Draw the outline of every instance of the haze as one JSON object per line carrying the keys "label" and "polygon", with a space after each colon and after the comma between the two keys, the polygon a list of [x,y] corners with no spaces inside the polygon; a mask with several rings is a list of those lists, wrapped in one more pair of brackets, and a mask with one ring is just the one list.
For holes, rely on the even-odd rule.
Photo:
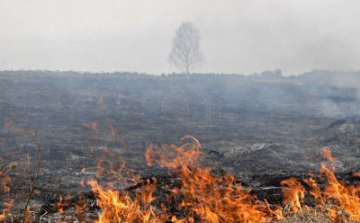
{"label": "haze", "polygon": [[192,21],[201,32],[201,46],[206,62],[197,72],[201,72],[249,74],[265,70],[280,69],[287,75],[298,74],[314,69],[343,70],[359,71],[360,47],[360,16],[360,1],[354,0],[231,0],[224,1],[216,0],[134,0],[130,1],[118,0],[97,1],[93,0],[38,0],[28,1],[13,0],[0,2],[0,70],[35,69],[93,71],[132,71],[156,74],[176,72],[176,67],[170,66],[167,61],[175,31],[182,21]]}

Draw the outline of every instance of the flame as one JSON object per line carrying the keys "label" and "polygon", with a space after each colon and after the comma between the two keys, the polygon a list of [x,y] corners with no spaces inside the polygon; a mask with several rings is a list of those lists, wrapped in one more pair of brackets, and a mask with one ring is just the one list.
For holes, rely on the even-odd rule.
{"label": "flame", "polygon": [[79,201],[75,204],[75,208],[77,216],[77,219],[81,222],[86,222],[84,221],[85,219],[84,212],[87,208],[87,204],[86,201],[80,193],[79,196]]}
{"label": "flame", "polygon": [[[171,218],[171,222],[187,223],[200,221],[213,223],[228,222],[266,222],[284,219],[284,209],[277,206],[271,208],[267,201],[258,200],[251,190],[243,187],[240,183],[236,182],[234,176],[230,174],[221,177],[213,174],[211,168],[203,167],[196,165],[202,152],[200,142],[190,135],[181,139],[182,145],[178,146],[174,144],[157,146],[151,144],[145,155],[148,166],[157,165],[167,168],[178,176],[181,182],[180,186],[174,187],[165,186],[171,193],[166,196],[171,205],[178,203],[177,207],[179,211],[186,214],[186,216],[176,216],[171,214],[165,200],[156,202],[162,202],[160,211],[153,206],[153,202],[158,198],[154,198],[155,185],[146,184],[140,193],[134,198],[123,192],[118,192],[110,189],[105,190],[93,180],[90,184],[98,197],[98,204],[103,211],[99,216],[98,222],[131,222],[135,221],[150,222],[165,222]],[[327,185],[325,189],[321,189],[314,178],[311,176],[303,181],[310,187],[309,195],[314,197],[317,208],[323,208],[332,220],[344,220],[346,214],[356,221],[360,221],[360,208],[359,187],[353,185],[347,186],[337,180],[333,171],[333,166],[328,166],[323,162],[319,173],[327,178]],[[304,209],[309,212],[314,212],[311,208],[303,204],[305,196],[305,187],[293,177],[281,182],[283,193],[283,204],[293,212],[300,212]],[[332,162],[336,161],[329,149],[325,149],[322,154]]]}
{"label": "flame", "polygon": [[309,194],[313,196],[315,200],[315,203],[320,207],[324,206],[325,204],[325,200],[323,198],[322,194],[321,189],[314,179],[313,177],[308,177],[310,178],[304,179],[304,182],[312,189],[309,192]]}
{"label": "flame", "polygon": [[0,192],[7,193],[11,192],[10,191],[10,186],[9,188],[8,184],[11,180],[11,178],[5,173],[0,171]]}
{"label": "flame", "polygon": [[[0,209],[0,222],[8,216],[11,216],[11,209],[13,205],[14,200],[11,198],[4,198],[2,202],[4,207],[1,211]],[[7,173],[2,171],[0,171],[0,192],[6,194],[10,192],[10,188],[8,185],[8,184],[11,180],[11,179]]]}
{"label": "flame", "polygon": [[[338,180],[335,175],[334,171],[334,167],[331,163],[327,165],[326,162],[322,162],[321,167],[319,173],[326,177],[326,188],[323,190],[320,189],[315,180],[311,177],[305,180],[310,188],[310,194],[314,197],[318,207],[323,209],[327,211],[331,219],[338,221],[346,221],[345,218],[349,216],[356,221],[360,221],[360,187],[357,185],[346,185]],[[323,151],[323,155],[331,161],[335,161],[335,159],[332,155],[329,149]]]}
{"label": "flame", "polygon": [[[196,164],[201,154],[201,145],[198,140],[191,136],[186,136],[181,139],[182,145],[178,146],[174,144],[158,146],[150,145],[145,155],[148,165],[152,165],[156,164],[162,167],[167,167],[170,171],[175,171],[181,182],[181,186],[175,187],[164,186],[171,192],[163,199],[159,199],[154,196],[156,189],[156,179],[153,184],[148,180],[142,188],[140,193],[137,193],[135,197],[130,196],[127,192],[104,188],[95,181],[90,181],[89,183],[97,197],[97,204],[102,210],[97,221],[98,223],[119,222],[165,222],[170,221],[180,223],[189,223],[198,221],[215,223],[226,222],[267,222],[273,219],[279,220],[283,218],[281,210],[278,206],[272,210],[267,202],[260,201],[252,194],[250,189],[246,189],[242,187],[241,183],[237,183],[234,176],[228,174],[222,177],[212,174],[211,169],[198,166]],[[169,207],[166,203],[174,205],[173,201],[178,201],[178,209],[182,212],[187,214],[187,217],[175,216],[169,212]],[[161,204],[161,210],[158,210],[153,204],[157,199]]]}
{"label": "flame", "polygon": [[179,175],[182,182],[182,187],[177,191],[182,191],[183,200],[180,204],[192,214],[191,219],[198,217],[203,222],[265,222],[270,221],[274,216],[277,220],[282,218],[281,213],[275,210],[271,210],[266,202],[264,202],[257,200],[256,196],[251,194],[251,190],[243,188],[241,184],[236,182],[234,176],[230,174],[228,174],[223,177],[214,176],[211,172],[211,168],[191,167],[190,168],[183,167]]}
{"label": "flame", "polygon": [[[318,177],[312,174],[301,182],[292,177],[281,182],[283,197],[283,207],[270,205],[266,200],[259,200],[250,188],[245,187],[230,174],[222,175],[216,175],[210,167],[204,167],[200,165],[200,158],[203,153],[200,142],[192,136],[186,136],[180,140],[180,144],[162,145],[158,146],[151,144],[145,153],[146,163],[150,166],[157,165],[168,169],[170,182],[163,182],[154,177],[139,182],[141,176],[136,176],[132,170],[128,169],[118,153],[105,146],[103,158],[98,162],[97,176],[106,176],[110,183],[103,179],[87,181],[96,197],[96,204],[101,209],[95,222],[99,223],[132,222],[157,223],[163,222],[184,223],[206,222],[211,223],[232,223],[239,222],[250,223],[279,221],[287,217],[287,210],[293,212],[302,212],[305,208],[307,212],[314,213],[319,210],[327,215],[335,222],[345,222],[360,221],[360,185],[347,185],[336,178],[334,165],[335,159],[328,148],[321,152],[328,160],[321,163]],[[0,193],[10,193],[8,171],[16,168],[18,164],[14,162],[0,173]],[[86,199],[79,195],[79,201],[75,206],[78,222],[89,222],[84,212],[89,206]],[[11,209],[15,200],[6,197],[2,201],[4,209],[0,211],[0,222],[11,216]],[[72,199],[70,195],[63,198],[60,194],[59,201],[54,205],[58,212],[64,214]],[[115,184],[119,181],[130,184],[136,184],[135,189],[127,190]],[[316,207],[312,208],[305,205],[305,195],[313,197]],[[117,141],[115,129],[110,125],[113,133],[113,139]],[[106,159],[120,159],[113,163]],[[85,178],[80,185],[85,186]],[[320,175],[320,181],[325,184],[318,185]],[[306,193],[304,185],[310,190]],[[359,172],[352,175],[358,177]],[[25,222],[31,222],[28,218]],[[82,172],[87,170],[83,167]],[[29,208],[25,213],[29,213]]]}
{"label": "flame", "polygon": [[[133,170],[128,168],[127,167],[125,161],[121,158],[120,154],[116,152],[111,150],[106,146],[104,146],[103,149],[104,158],[100,158],[97,162],[97,171],[96,173],[97,177],[104,176],[105,176],[110,180],[116,181],[121,181],[126,182],[127,177],[133,178],[135,181],[141,178],[140,177],[135,175]],[[114,159],[118,159],[113,162],[110,161]]]}
{"label": "flame", "polygon": [[7,216],[11,216],[11,209],[13,205],[14,200],[10,198],[6,198],[5,200],[4,198],[3,205],[6,207],[1,211],[0,216],[0,221],[1,221],[7,217]]}
{"label": "flame", "polygon": [[294,178],[289,178],[289,179],[281,181],[280,185],[284,187],[282,188],[283,192],[283,196],[284,202],[283,200],[284,206],[289,205],[290,210],[294,212],[301,210],[301,202],[305,197],[305,189],[299,181],[298,181]]}
{"label": "flame", "polygon": [[325,162],[322,162],[320,172],[320,174],[325,175],[327,180],[327,184],[326,188],[322,192],[318,189],[317,185],[311,187],[311,194],[316,197],[318,202],[318,206],[323,208],[328,211],[331,218],[335,220],[342,219],[344,218],[344,214],[349,215],[353,219],[360,222],[360,196],[359,198],[360,191],[360,187],[357,185],[346,185],[338,181],[331,167],[326,166]]}
{"label": "flame", "polygon": [[63,201],[62,195],[59,195],[59,201],[55,204],[55,208],[56,208],[58,213],[62,213],[64,212],[63,209],[64,206]]}
{"label": "flame", "polygon": [[125,140],[124,140],[120,137],[119,137],[115,128],[110,120],[106,120],[106,122],[110,131],[112,139],[113,142],[117,142],[121,143],[122,146],[126,148],[127,146],[127,144]]}
{"label": "flame", "polygon": [[102,209],[102,213],[100,213],[98,218],[97,223],[124,222],[135,222],[137,221],[146,223],[147,222],[157,222],[154,220],[159,220],[162,218],[155,215],[154,208],[151,204],[156,198],[152,196],[155,188],[152,186],[147,186],[143,189],[141,193],[137,194],[136,198],[132,199],[128,194],[121,194],[118,191],[110,189],[106,190],[95,181],[91,181],[87,183],[92,187],[93,191],[98,197],[97,201],[97,205]]}
{"label": "flame", "polygon": [[176,146],[175,144],[167,145],[156,146],[151,144],[145,154],[146,162],[147,160],[147,165],[152,166],[155,162],[162,167],[166,167],[172,169],[182,166],[182,167],[192,165],[194,165],[199,158],[202,153],[201,150],[201,145],[199,141],[195,137],[187,135],[179,141],[184,142],[187,140],[191,140],[191,142],[185,143],[180,146]]}
{"label": "flame", "polygon": [[332,152],[328,149],[330,148],[325,148],[322,152],[322,153],[324,156],[326,158],[331,161],[335,161],[335,159],[331,153]]}
{"label": "flame", "polygon": [[[351,220],[360,221],[360,186],[356,185],[346,185],[337,179],[334,172],[335,169],[332,162],[336,161],[328,147],[321,153],[330,161],[330,165],[322,161],[319,173],[326,178],[326,187],[322,190],[312,175],[303,181],[310,187],[309,194],[314,198],[317,208],[324,210],[332,220],[336,221],[347,222],[346,220],[349,215]],[[303,207],[308,210],[312,211],[308,206],[302,206],[302,201],[305,196],[305,190],[301,183],[294,178],[289,179],[281,182],[283,189],[284,205],[289,205],[291,211],[296,212],[301,211]],[[356,172],[353,176],[359,176]]]}

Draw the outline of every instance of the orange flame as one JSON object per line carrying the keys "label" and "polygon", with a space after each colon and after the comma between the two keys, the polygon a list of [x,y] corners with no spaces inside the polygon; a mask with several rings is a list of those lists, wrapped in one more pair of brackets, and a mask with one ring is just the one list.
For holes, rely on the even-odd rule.
{"label": "orange flame", "polygon": [[125,193],[122,197],[119,192],[112,189],[106,190],[95,181],[90,181],[89,184],[92,187],[93,191],[98,197],[97,201],[97,205],[102,209],[102,213],[100,213],[98,218],[97,223],[124,222],[157,222],[154,220],[158,220],[162,219],[156,216],[155,215],[153,208],[151,204],[155,199],[153,196],[153,192],[155,188],[152,186],[146,186],[142,192],[137,195],[135,199],[130,198],[130,196]]}
{"label": "orange flame", "polygon": [[7,193],[11,192],[10,191],[10,186],[9,188],[8,184],[11,180],[11,178],[7,174],[0,171],[0,192]]}
{"label": "orange flame", "polygon": [[346,213],[352,217],[355,221],[360,221],[360,196],[359,198],[360,191],[360,187],[353,185],[344,185],[344,183],[340,183],[337,179],[333,171],[322,162],[320,173],[325,175],[327,179],[327,183],[328,185],[324,191],[322,195],[325,200],[333,202],[336,205],[325,205],[326,209],[332,214],[332,219],[342,218],[341,213]]}
{"label": "orange flame", "polygon": [[0,216],[0,221],[1,221],[7,217],[7,216],[11,216],[11,209],[13,205],[14,200],[9,198],[5,199],[4,198],[3,205],[6,207],[1,211]]}
{"label": "orange flame", "polygon": [[296,212],[300,210],[301,210],[301,202],[305,197],[305,189],[299,181],[298,181],[294,178],[289,178],[289,179],[281,181],[281,186],[283,186],[283,196],[284,202],[283,200],[284,206],[289,205],[290,210]]}
{"label": "orange flame", "polygon": [[56,208],[58,213],[63,213],[63,207],[64,207],[62,195],[59,195],[59,201],[55,204],[55,208]]}
{"label": "orange flame", "polygon": [[183,142],[187,140],[191,140],[192,142],[185,143],[179,147],[174,144],[168,145],[155,146],[151,144],[145,154],[147,165],[152,166],[155,162],[162,167],[172,168],[173,169],[181,166],[185,166],[194,165],[199,158],[201,154],[201,144],[197,139],[192,136],[188,135],[184,137],[179,141]]}
{"label": "orange flame", "polygon": [[331,161],[335,161],[335,159],[331,153],[331,151],[327,148],[325,148],[322,152],[322,153],[324,156],[325,157],[329,160]]}
{"label": "orange flame", "polygon": [[[320,187],[318,186],[313,178],[310,178],[305,181],[309,186],[311,188],[310,193],[314,197],[318,207],[325,209],[333,220],[345,221],[346,214],[356,221],[360,221],[360,187],[357,185],[345,185],[344,183],[340,183],[337,179],[334,172],[334,168],[330,163],[330,166],[326,165],[326,163],[322,161],[321,165],[320,174],[324,175],[327,181],[325,190],[320,190]],[[331,150],[326,149],[323,154],[331,161],[335,161],[335,160],[330,151]]]}
{"label": "orange flame", "polygon": [[[11,216],[11,209],[13,205],[14,200],[10,198],[5,198],[2,202],[5,207],[0,213],[0,222],[8,216]],[[0,172],[0,192],[7,193],[11,192],[10,191],[10,186],[9,188],[8,184],[11,180],[11,178],[5,173],[1,171]]]}
{"label": "orange flame", "polygon": [[[88,182],[97,198],[97,205],[102,210],[98,215],[97,223],[132,222],[159,223],[164,222],[184,223],[207,222],[211,223],[258,222],[271,222],[282,220],[286,209],[278,206],[272,206],[266,201],[261,201],[252,193],[251,189],[245,187],[235,179],[234,175],[228,174],[223,176],[215,175],[211,168],[199,166],[199,159],[202,154],[200,141],[191,136],[185,136],[181,141],[181,146],[176,144],[156,146],[151,144],[145,154],[146,162],[149,166],[158,165],[169,169],[171,176],[176,176],[175,183],[165,184],[154,177],[143,182],[140,187],[130,191],[118,189],[115,184],[118,180],[132,178],[128,182],[137,183],[141,177],[133,175],[135,173],[128,169],[123,161],[113,163],[106,161],[107,157],[117,158],[119,154],[104,146],[104,158],[99,162],[98,175],[106,175],[108,179],[117,180],[112,183],[92,180]],[[308,195],[314,197],[316,209],[320,209],[336,222],[348,222],[348,219],[360,222],[360,185],[347,185],[336,178],[333,163],[335,159],[329,149],[324,149],[323,154],[329,161],[321,163],[320,174],[325,181],[325,188],[317,183],[317,178],[311,176],[303,181],[310,189]],[[304,205],[305,189],[301,182],[292,177],[281,182],[283,194],[283,204],[293,212],[301,212],[303,208],[312,211],[310,207]],[[79,201],[75,206],[77,216],[80,222],[87,222],[84,210],[88,207],[87,201],[80,196]],[[11,215],[11,209],[14,201],[8,197],[2,201],[5,208],[0,211],[0,222]],[[5,171],[0,173],[0,192],[9,193],[10,189],[9,184],[10,178]],[[55,205],[59,213],[63,213],[65,208],[71,200],[71,195],[64,197],[59,196],[59,200]],[[163,197],[157,196],[159,187],[165,192]],[[358,172],[352,176],[360,176]],[[81,170],[86,172],[86,167]],[[82,180],[82,186],[86,185]]]}
{"label": "orange flame", "polygon": [[[199,219],[204,222],[267,222],[273,219],[282,219],[282,213],[280,208],[271,209],[268,203],[257,200],[250,190],[243,188],[241,184],[236,182],[234,176],[229,174],[222,177],[216,176],[212,173],[210,168],[202,168],[195,165],[201,154],[201,146],[198,140],[191,136],[186,136],[180,140],[185,143],[181,146],[171,145],[164,145],[156,147],[152,144],[145,154],[148,165],[158,164],[162,167],[166,167],[172,170],[177,170],[177,176],[180,178],[181,186],[170,189],[171,193],[165,198],[170,201],[179,201],[179,209],[188,215],[185,217],[174,216],[168,211],[168,207],[162,202],[160,211],[152,205],[156,198],[153,195],[157,186],[147,182],[140,192],[133,198],[124,191],[120,192],[112,189],[105,189],[95,181],[88,182],[97,196],[97,204],[102,210],[97,222],[101,223],[116,222],[165,222],[171,219],[172,222],[185,223],[195,222]],[[185,142],[185,140],[190,140],[190,142]]]}
{"label": "orange flame", "polygon": [[84,218],[84,211],[86,210],[87,206],[86,202],[81,194],[79,194],[79,200],[75,205],[75,209],[77,213],[77,216],[80,221],[81,222],[85,222],[81,220],[85,219]]}

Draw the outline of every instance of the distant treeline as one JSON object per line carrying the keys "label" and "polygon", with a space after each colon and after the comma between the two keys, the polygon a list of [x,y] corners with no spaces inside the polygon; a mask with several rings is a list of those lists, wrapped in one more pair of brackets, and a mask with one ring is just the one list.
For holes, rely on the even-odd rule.
{"label": "distant treeline", "polygon": [[350,87],[357,87],[360,82],[360,71],[355,72],[349,71],[336,71],[320,70],[316,69],[299,75],[283,76],[281,70],[277,69],[278,70],[269,70],[259,73],[255,73],[250,75],[236,74],[206,73],[194,73],[190,75],[186,75],[179,73],[174,73],[158,75],[153,75],[144,73],[132,72],[91,72],[69,71],[60,71],[38,70],[10,70],[0,71],[0,75],[15,75],[23,77],[29,76],[33,77],[50,76],[56,76],[87,77],[92,77],[103,78],[107,77],[128,78],[132,79],[136,78],[155,79],[195,79],[208,79],[210,78],[246,80],[293,80],[307,82],[320,82],[324,84],[331,84],[338,85],[345,87],[348,85]]}
{"label": "distant treeline", "polygon": [[[49,96],[62,97],[58,100],[60,104],[73,104],[89,101],[86,97],[100,97],[110,105],[120,99],[122,107],[127,105],[135,108],[144,110],[146,114],[163,114],[165,109],[173,107],[179,104],[176,100],[183,100],[187,108],[181,107],[181,109],[190,109],[201,106],[205,109],[215,109],[214,113],[229,112],[235,113],[252,112],[275,112],[296,113],[312,115],[356,115],[360,109],[360,72],[336,72],[321,70],[316,70],[296,76],[283,76],[280,70],[270,71],[265,71],[259,74],[247,75],[229,74],[225,75],[215,74],[197,74],[185,75],[175,73],[157,76],[145,74],[128,72],[98,73],[67,71],[43,71],[39,70],[21,71],[0,71],[0,86],[10,101],[24,101],[24,96],[16,99],[15,95],[10,93],[15,89],[28,89],[31,93],[35,88],[43,98],[44,91],[47,96],[42,100],[51,103],[55,100]],[[85,97],[77,102],[69,102],[80,97]],[[34,100],[34,98],[29,98],[26,103]]]}

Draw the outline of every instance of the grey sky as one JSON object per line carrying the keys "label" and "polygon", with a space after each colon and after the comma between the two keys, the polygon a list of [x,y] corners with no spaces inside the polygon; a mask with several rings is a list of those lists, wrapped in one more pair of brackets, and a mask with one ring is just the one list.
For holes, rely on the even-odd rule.
{"label": "grey sky", "polygon": [[195,0],[45,0],[0,0],[0,70],[11,69],[34,69],[100,71],[136,71],[156,74],[173,72],[177,69],[169,65],[167,59],[175,31],[182,21],[192,21],[201,32],[201,47],[207,61],[198,71],[202,72],[241,73],[247,74],[268,69],[282,69],[285,74],[297,74],[314,68],[336,70],[360,70],[360,0]]}

